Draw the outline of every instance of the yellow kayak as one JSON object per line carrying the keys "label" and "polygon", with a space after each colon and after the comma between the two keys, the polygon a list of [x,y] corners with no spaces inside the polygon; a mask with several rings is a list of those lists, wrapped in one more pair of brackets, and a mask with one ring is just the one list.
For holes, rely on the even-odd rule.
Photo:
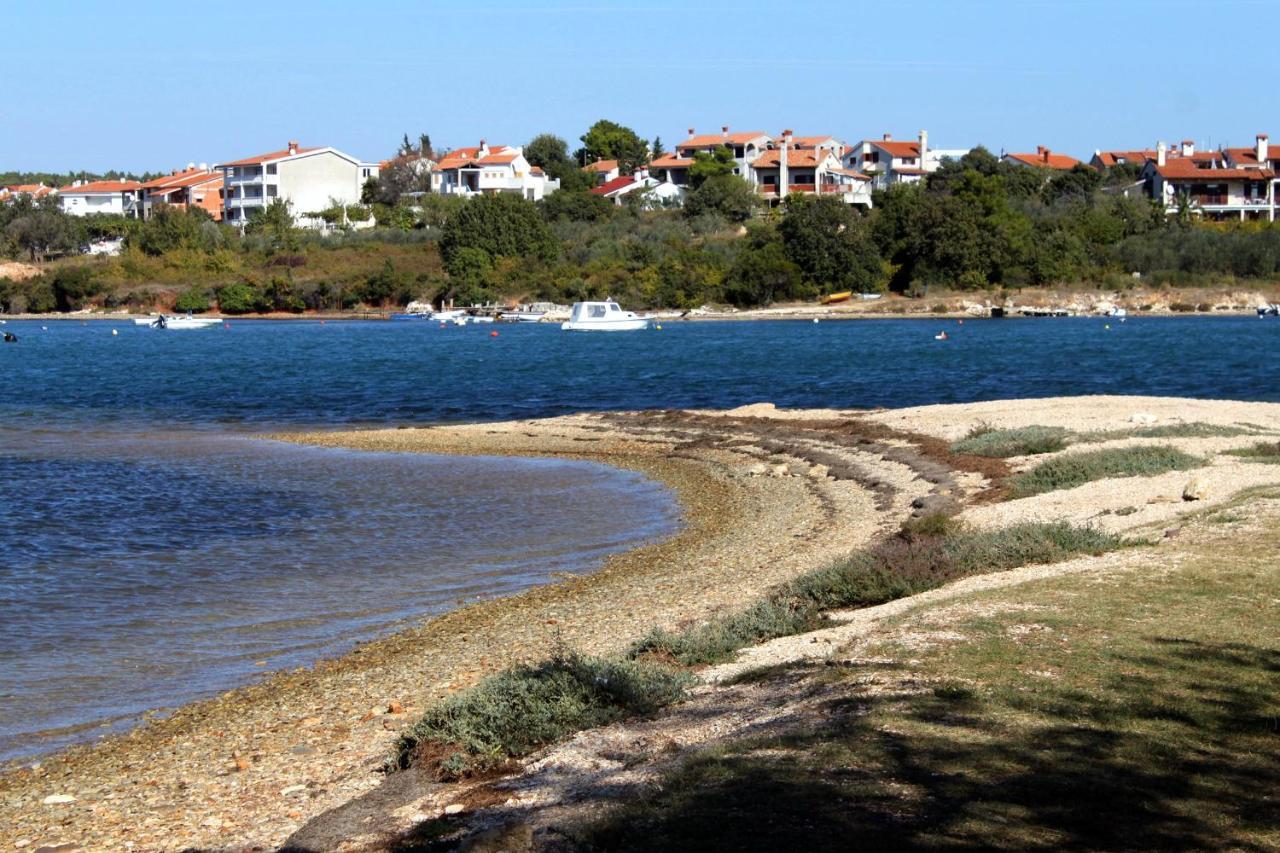
{"label": "yellow kayak", "polygon": [[852,292],[840,292],[824,296],[821,300],[821,304],[830,304],[849,300],[852,296]]}

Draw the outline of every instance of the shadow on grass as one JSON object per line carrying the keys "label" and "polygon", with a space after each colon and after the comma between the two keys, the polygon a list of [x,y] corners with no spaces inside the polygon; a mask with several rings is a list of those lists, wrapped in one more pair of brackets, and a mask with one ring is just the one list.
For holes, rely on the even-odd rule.
{"label": "shadow on grass", "polygon": [[1011,686],[976,692],[947,686],[925,693],[865,700],[861,713],[837,712],[818,730],[743,742],[691,756],[658,788],[599,822],[571,834],[580,850],[847,850],[856,848],[1011,847],[1075,847],[1093,849],[1271,849],[1280,827],[1280,710],[1280,652],[1245,644],[1214,644],[1155,637],[1149,655],[1115,661],[1116,679],[1092,695],[1079,691]]}

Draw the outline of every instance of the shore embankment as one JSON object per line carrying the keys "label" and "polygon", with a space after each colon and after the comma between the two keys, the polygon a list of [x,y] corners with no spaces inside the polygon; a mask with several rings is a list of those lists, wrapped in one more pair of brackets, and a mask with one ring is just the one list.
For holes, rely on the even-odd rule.
{"label": "shore embankment", "polygon": [[[829,563],[893,530],[908,516],[945,507],[979,527],[1012,517],[1069,514],[1116,531],[1163,525],[1184,510],[1179,494],[1186,474],[1097,483],[1016,501],[1002,501],[1002,481],[1033,461],[952,455],[948,444],[982,422],[1002,427],[1043,424],[1084,431],[1191,422],[1253,425],[1280,431],[1280,405],[1104,397],[970,404],[891,411],[783,411],[766,404],[722,412],[678,411],[577,415],[530,422],[281,435],[275,439],[362,450],[586,459],[642,472],[674,489],[684,509],[684,527],[674,536],[613,557],[592,575],[563,579],[512,598],[476,603],[304,670],[283,673],[183,708],[92,747],[75,748],[0,776],[0,826],[31,847],[68,843],[91,849],[251,848],[277,846],[313,818],[371,795],[383,782],[382,764],[395,738],[426,706],[514,663],[534,661],[561,647],[597,654],[616,653],[653,627],[677,628],[748,605],[772,586]],[[1209,503],[1276,478],[1277,468],[1218,456],[1202,473]],[[1167,439],[1192,452],[1210,454],[1252,440],[1242,436]],[[1151,439],[1115,438],[1121,445]]]}

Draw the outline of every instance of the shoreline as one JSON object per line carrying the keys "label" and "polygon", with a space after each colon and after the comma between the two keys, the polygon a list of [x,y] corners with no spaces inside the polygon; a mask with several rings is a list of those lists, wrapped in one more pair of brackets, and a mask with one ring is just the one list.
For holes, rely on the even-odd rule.
{"label": "shoreline", "polygon": [[[1180,490],[1185,474],[1116,487],[1114,482],[1004,504],[984,500],[989,477],[1009,468],[1001,459],[980,470],[946,469],[934,450],[981,420],[1004,426],[1028,421],[1086,427],[1119,426],[1135,412],[1152,412],[1163,420],[1255,421],[1280,428],[1280,404],[1149,398],[1090,397],[961,404],[878,411],[778,410],[765,403],[732,410],[579,414],[542,420],[413,428],[275,434],[265,438],[362,450],[585,459],[638,471],[675,490],[686,522],[674,536],[613,556],[598,571],[510,596],[468,605],[305,669],[279,672],[104,741],[47,756],[36,770],[22,768],[0,775],[0,820],[34,845],[71,842],[97,849],[132,841],[145,850],[279,844],[309,819],[370,793],[383,779],[379,769],[393,739],[429,704],[513,663],[532,662],[561,645],[596,654],[615,652],[654,626],[676,627],[751,603],[762,590],[859,548],[910,515],[916,502],[961,501],[970,524],[998,525],[1016,510],[1023,517],[1085,518],[1118,530],[1158,525],[1183,511],[1180,500],[1141,501],[1125,489]],[[1248,479],[1273,477],[1268,467],[1233,463],[1206,469],[1213,492],[1225,497]],[[1141,505],[1137,514],[1099,513],[1099,506]],[[75,803],[45,804],[45,797],[73,795]],[[1194,439],[1208,446],[1225,439]]]}

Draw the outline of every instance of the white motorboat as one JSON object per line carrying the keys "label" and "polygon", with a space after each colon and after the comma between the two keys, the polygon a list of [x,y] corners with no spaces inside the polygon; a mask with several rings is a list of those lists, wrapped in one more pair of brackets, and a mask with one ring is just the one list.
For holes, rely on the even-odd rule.
{"label": "white motorboat", "polygon": [[155,317],[139,318],[134,319],[135,325],[145,326],[158,329],[181,330],[199,329],[220,325],[223,321],[218,318],[195,317],[190,315],[176,317],[161,314]]}
{"label": "white motorboat", "polygon": [[536,323],[542,320],[546,313],[545,311],[529,310],[518,310],[502,311],[498,318],[507,322]]}
{"label": "white motorboat", "polygon": [[[467,311],[460,309],[445,311],[435,311],[430,315],[430,319],[442,323],[453,323],[457,325],[465,325],[467,316]],[[457,322],[462,319],[461,323]]]}
{"label": "white motorboat", "polygon": [[570,319],[562,324],[561,329],[572,331],[632,331],[645,329],[649,326],[650,318],[627,311],[623,311],[617,303],[611,300],[601,302],[578,302],[573,305]]}

